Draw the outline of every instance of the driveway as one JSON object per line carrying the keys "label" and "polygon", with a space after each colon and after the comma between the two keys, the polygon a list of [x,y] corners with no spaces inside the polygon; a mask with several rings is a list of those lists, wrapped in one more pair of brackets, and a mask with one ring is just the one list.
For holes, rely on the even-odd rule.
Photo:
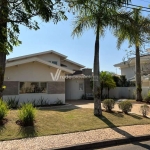
{"label": "driveway", "polygon": [[66,100],[66,103],[73,105],[76,107],[83,108],[94,108],[94,100]]}
{"label": "driveway", "polygon": [[[94,100],[66,100],[66,103],[68,103],[77,108],[89,108],[94,109]],[[138,114],[141,115],[140,109],[141,105],[144,105],[142,104],[137,104],[133,103],[132,105],[133,105],[131,112],[132,113]],[[116,103],[113,110],[116,111],[122,111],[118,108],[118,104]],[[102,105],[102,109],[105,109],[103,107]],[[150,105],[149,106],[150,108]]]}

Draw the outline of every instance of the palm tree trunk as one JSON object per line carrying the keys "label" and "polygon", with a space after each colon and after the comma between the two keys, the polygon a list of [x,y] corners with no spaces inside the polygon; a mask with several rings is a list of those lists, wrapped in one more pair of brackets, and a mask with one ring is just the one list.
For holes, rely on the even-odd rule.
{"label": "palm tree trunk", "polygon": [[101,86],[100,90],[101,88],[101,99],[103,99],[103,82],[99,85]]}
{"label": "palm tree trunk", "polygon": [[141,83],[141,76],[140,61],[140,53],[139,46],[136,46],[136,66],[135,64],[136,68],[136,101],[142,101],[142,97],[141,92],[142,92]]}
{"label": "palm tree trunk", "polygon": [[100,85],[100,80],[99,65],[99,26],[100,22],[98,20],[97,27],[96,36],[95,47],[94,62],[94,82],[93,80],[94,88],[94,115],[96,116],[100,116],[102,115],[101,104],[101,100]]}

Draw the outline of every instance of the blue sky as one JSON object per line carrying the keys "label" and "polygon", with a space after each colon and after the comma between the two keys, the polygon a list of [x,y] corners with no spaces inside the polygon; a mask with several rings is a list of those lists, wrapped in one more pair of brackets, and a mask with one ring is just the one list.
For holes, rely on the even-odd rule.
{"label": "blue sky", "polygon": [[[54,50],[58,52],[68,56],[68,59],[72,59],[71,60],[86,66],[88,68],[93,68],[94,52],[94,47],[95,37],[94,33],[92,29],[85,31],[82,36],[73,38],[72,36],[71,38],[71,33],[73,29],[72,22],[74,18],[74,16],[70,14],[68,16],[68,20],[59,22],[57,25],[52,22],[46,23],[41,22],[43,21],[39,21],[40,25],[40,30],[36,31],[33,30],[29,30],[28,28],[21,26],[20,29],[20,34],[19,38],[22,42],[23,43],[19,46],[14,48],[13,52],[11,53],[10,54],[7,58],[11,58],[29,54],[46,51],[49,50]],[[117,39],[113,36],[111,32],[107,30],[105,36],[100,39],[100,70],[114,72],[120,74],[120,70],[115,68],[113,65],[122,61],[123,57],[125,57],[126,53],[125,50],[128,46],[127,42],[123,44],[120,50],[117,50],[116,45],[116,43]],[[150,0],[132,0],[132,4],[134,4],[147,7],[150,3]]]}

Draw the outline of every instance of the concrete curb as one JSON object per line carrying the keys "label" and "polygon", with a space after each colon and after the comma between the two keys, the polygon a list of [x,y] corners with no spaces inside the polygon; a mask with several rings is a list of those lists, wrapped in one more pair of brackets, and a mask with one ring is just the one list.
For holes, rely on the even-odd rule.
{"label": "concrete curb", "polygon": [[142,135],[144,136],[139,136],[126,138],[114,139],[110,140],[98,141],[89,143],[85,143],[77,145],[67,146],[65,147],[55,148],[52,150],[71,150],[69,149],[74,150],[85,150],[98,148],[102,148],[114,146],[118,145],[127,144],[135,142],[139,142],[143,141],[150,140],[150,135]]}

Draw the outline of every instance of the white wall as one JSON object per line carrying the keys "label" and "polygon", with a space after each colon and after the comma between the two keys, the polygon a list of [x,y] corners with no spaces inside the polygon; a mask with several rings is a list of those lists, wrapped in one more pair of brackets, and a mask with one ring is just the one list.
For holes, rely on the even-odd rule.
{"label": "white wall", "polygon": [[[135,76],[135,65],[133,64],[129,65],[131,66],[126,66],[122,68],[121,69],[121,75],[126,75],[126,78],[129,79]],[[150,74],[150,64],[148,63],[141,63],[141,71],[147,71],[148,73],[148,70]]]}
{"label": "white wall", "polygon": [[[57,70],[56,68],[50,67],[41,63],[37,62],[30,62],[32,63],[28,63],[16,66],[11,67],[7,67],[6,69],[5,76],[4,80],[7,81],[42,81],[44,82],[49,81],[53,81],[52,78],[51,74],[49,73],[53,73],[54,77]],[[60,80],[60,77],[58,81],[65,81],[65,79],[61,78]],[[60,76],[65,76],[65,74],[61,72]]]}
{"label": "white wall", "polygon": [[[109,93],[109,98],[123,98],[134,99],[135,97],[136,87],[117,87],[115,88],[110,90]],[[149,90],[150,92],[150,88],[148,87],[142,87],[142,93],[143,99],[147,94]],[[107,94],[107,90],[104,90],[103,94]]]}
{"label": "white wall", "polygon": [[81,68],[80,67],[76,65],[71,63],[64,60],[65,61],[60,62],[63,64],[67,66],[68,67],[64,67],[69,69],[72,70],[80,70]]}
{"label": "white wall", "polygon": [[57,65],[61,66],[60,65],[60,57],[58,55],[52,54],[43,54],[45,55],[41,55],[37,56],[37,57],[46,61],[57,61]]}
{"label": "white wall", "polygon": [[65,94],[47,94],[37,93],[35,94],[25,94],[15,95],[3,96],[3,99],[6,100],[9,98],[14,98],[19,99],[19,103],[27,102],[28,101],[33,102],[35,99],[38,104],[38,101],[42,98],[40,97],[44,98],[44,102],[45,100],[50,104],[54,104],[59,100],[61,100],[65,105]]}
{"label": "white wall", "polygon": [[129,67],[121,68],[121,75],[126,75],[127,80],[135,76],[135,66],[127,66]]}
{"label": "white wall", "polygon": [[82,91],[79,90],[79,83],[83,83],[83,87],[84,85],[84,79],[66,79],[65,84],[65,86],[66,90],[65,88],[66,94],[65,92],[66,98],[67,99],[81,99],[82,95],[84,94],[84,90]]}

